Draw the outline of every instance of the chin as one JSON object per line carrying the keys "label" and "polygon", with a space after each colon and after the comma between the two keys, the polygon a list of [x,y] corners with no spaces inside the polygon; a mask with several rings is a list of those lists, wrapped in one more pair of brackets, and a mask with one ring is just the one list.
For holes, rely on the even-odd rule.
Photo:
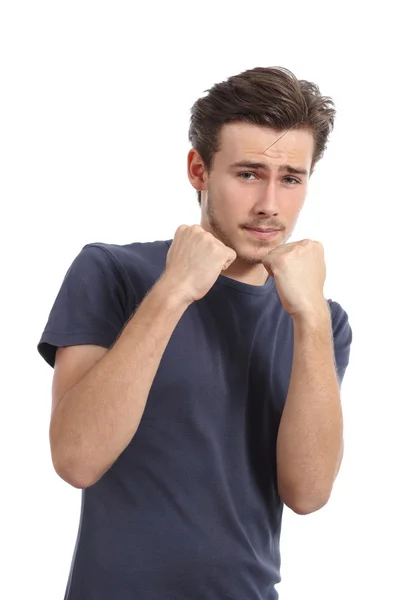
{"label": "chin", "polygon": [[236,247],[231,246],[235,251],[237,255],[237,259],[241,260],[248,264],[254,265],[263,263],[264,259],[272,249],[272,247],[259,246],[258,248],[252,248],[247,244],[240,243],[236,245]]}

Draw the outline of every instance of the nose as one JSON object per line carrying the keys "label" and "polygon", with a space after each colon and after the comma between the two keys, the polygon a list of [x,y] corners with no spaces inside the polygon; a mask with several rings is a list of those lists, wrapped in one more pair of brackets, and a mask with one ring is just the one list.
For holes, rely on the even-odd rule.
{"label": "nose", "polygon": [[262,190],[260,190],[258,198],[256,203],[254,207],[254,211],[258,214],[263,214],[267,216],[275,216],[279,214],[277,193],[277,189],[276,184],[273,180],[265,181],[265,185]]}

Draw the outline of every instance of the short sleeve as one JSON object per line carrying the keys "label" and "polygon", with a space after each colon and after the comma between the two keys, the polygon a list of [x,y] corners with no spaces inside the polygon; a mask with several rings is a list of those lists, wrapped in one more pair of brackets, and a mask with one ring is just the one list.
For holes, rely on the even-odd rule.
{"label": "short sleeve", "polygon": [[353,336],[351,327],[349,321],[348,315],[338,302],[329,300],[329,304],[331,309],[332,324],[332,328],[334,344],[334,348],[336,367],[339,384],[341,386],[350,358],[350,350]]}
{"label": "short sleeve", "polygon": [[111,347],[120,333],[125,323],[124,296],[123,284],[118,270],[118,266],[102,246],[93,244],[88,244],[81,250],[68,269],[49,315],[47,323],[37,347],[38,351],[48,364],[54,368],[57,347],[88,344],[99,345],[107,348]]}

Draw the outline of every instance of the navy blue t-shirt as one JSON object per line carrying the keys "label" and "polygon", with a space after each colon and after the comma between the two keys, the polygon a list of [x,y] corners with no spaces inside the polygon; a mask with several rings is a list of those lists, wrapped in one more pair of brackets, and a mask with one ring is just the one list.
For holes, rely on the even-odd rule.
{"label": "navy blue t-shirt", "polygon": [[[69,600],[277,600],[276,584],[280,582],[280,539],[283,504],[277,491],[276,443],[279,424],[288,390],[293,357],[293,320],[282,307],[272,276],[263,286],[249,285],[221,275],[206,296],[189,306],[178,323],[163,354],[137,433],[121,455],[97,483],[82,491],[82,508],[79,530],[65,598]],[[41,355],[53,368],[56,347],[89,344],[111,348],[130,317],[163,272],[171,240],[121,245],[94,243],[84,246],[66,273],[38,346]],[[348,363],[352,336],[347,314],[337,302],[330,301],[338,379],[341,384]]]}

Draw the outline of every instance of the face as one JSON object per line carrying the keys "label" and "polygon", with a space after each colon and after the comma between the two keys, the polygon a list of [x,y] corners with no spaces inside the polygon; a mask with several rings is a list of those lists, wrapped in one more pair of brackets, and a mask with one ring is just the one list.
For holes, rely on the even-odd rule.
{"label": "face", "polygon": [[[215,154],[213,168],[210,174],[205,171],[201,158],[194,149],[189,154],[189,177],[193,186],[198,190],[203,190],[201,226],[212,233],[225,244],[236,251],[237,259],[231,266],[240,264],[245,268],[262,264],[264,258],[272,249],[288,240],[292,233],[305,200],[314,147],[313,135],[308,130],[276,132],[266,128],[245,123],[232,123],[222,127],[220,150]],[[271,237],[261,237],[251,233],[247,228],[276,228],[281,229]],[[294,169],[304,172],[298,174]]]}

